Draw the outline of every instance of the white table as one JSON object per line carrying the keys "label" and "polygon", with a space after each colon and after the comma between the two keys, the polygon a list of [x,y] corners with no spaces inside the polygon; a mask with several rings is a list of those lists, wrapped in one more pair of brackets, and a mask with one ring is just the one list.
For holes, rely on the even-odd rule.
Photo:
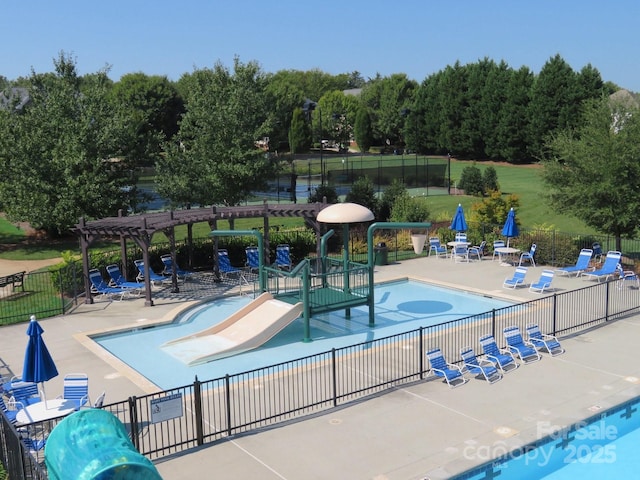
{"label": "white table", "polygon": [[469,246],[470,244],[470,242],[457,241],[451,241],[446,244],[450,247],[452,247],[454,248],[458,246]]}
{"label": "white table", "polygon": [[[508,262],[503,260],[503,255],[508,257],[517,255],[520,251],[519,249],[512,247],[496,247],[494,252],[498,253],[501,266],[512,266],[512,264]],[[513,265],[516,265],[514,260]]]}
{"label": "white table", "polygon": [[26,424],[44,421],[68,415],[76,410],[76,404],[73,400],[57,399],[48,399],[50,400],[40,402],[27,406],[18,412],[16,416],[16,422],[20,424]]}

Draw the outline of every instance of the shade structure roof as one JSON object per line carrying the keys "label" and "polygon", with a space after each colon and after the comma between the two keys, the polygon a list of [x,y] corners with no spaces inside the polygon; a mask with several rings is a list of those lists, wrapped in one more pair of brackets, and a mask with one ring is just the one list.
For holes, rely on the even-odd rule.
{"label": "shade structure roof", "polygon": [[374,219],[374,214],[368,208],[358,204],[346,202],[330,205],[319,212],[317,218],[317,222],[336,224],[355,223],[371,221]]}

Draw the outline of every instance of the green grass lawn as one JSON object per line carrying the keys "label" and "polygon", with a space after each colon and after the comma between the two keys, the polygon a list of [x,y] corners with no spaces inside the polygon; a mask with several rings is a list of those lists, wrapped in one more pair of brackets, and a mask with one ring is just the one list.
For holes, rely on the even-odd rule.
{"label": "green grass lawn", "polygon": [[[519,166],[476,162],[475,165],[482,171],[490,164],[496,169],[499,184],[504,194],[516,194],[521,199],[517,215],[523,227],[538,227],[544,225],[563,232],[588,234],[596,232],[580,220],[557,213],[551,210],[544,197],[544,186],[540,176],[541,168],[534,166]],[[26,233],[0,216],[0,258],[14,260],[55,258],[65,251],[79,252],[78,241],[74,239],[46,244],[37,243],[6,247],[24,239]],[[462,204],[466,211],[470,211],[471,205],[479,199],[462,195],[438,195],[429,195],[428,203],[433,220],[444,220],[452,217],[458,204]],[[464,168],[475,163],[471,161],[461,161],[451,160],[451,181],[459,179]],[[287,229],[304,225],[302,219],[279,219],[271,219],[271,225]],[[238,219],[235,223],[235,229],[248,229],[263,226],[263,219]],[[351,156],[349,160],[370,167],[377,165],[379,161],[379,156]],[[384,157],[384,165],[400,165],[403,161],[408,162],[414,157],[392,155]],[[194,238],[204,238],[210,231],[207,222],[194,225],[193,234]],[[343,168],[341,156],[326,157],[327,170],[339,170]],[[176,238],[185,238],[187,234],[187,226],[181,226],[176,229]],[[166,236],[157,233],[153,239],[155,243],[167,242]],[[297,170],[303,172],[308,161],[302,160]],[[218,223],[220,229],[229,229],[228,222],[222,221]]]}

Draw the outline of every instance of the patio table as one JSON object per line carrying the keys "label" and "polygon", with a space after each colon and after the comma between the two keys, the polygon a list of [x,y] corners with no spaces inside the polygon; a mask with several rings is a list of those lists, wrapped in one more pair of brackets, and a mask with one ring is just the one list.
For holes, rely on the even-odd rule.
{"label": "patio table", "polygon": [[40,422],[68,415],[76,410],[76,406],[75,401],[63,399],[48,399],[50,400],[43,401],[27,406],[19,411],[16,416],[16,422],[20,424],[27,424]]}
{"label": "patio table", "polygon": [[[512,247],[496,247],[494,251],[498,253],[501,266],[511,266],[515,265],[515,257],[520,251],[519,249]],[[507,258],[503,260],[503,256]]]}

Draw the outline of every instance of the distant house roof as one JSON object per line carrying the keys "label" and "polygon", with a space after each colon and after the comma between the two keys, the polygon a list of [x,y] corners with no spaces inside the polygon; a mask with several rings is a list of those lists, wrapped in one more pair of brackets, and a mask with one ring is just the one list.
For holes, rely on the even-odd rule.
{"label": "distant house roof", "polygon": [[22,110],[30,101],[29,93],[27,89],[23,87],[12,87],[5,92],[0,92],[0,108],[7,110],[13,105],[15,105],[15,110],[18,111]]}
{"label": "distant house roof", "polygon": [[346,95],[358,96],[361,94],[362,90],[362,88],[353,88],[355,89],[351,89],[343,90],[343,93]]}
{"label": "distant house roof", "polygon": [[640,101],[637,94],[635,94],[625,89],[620,89],[609,96],[610,100],[623,104],[629,108],[636,108],[640,107]]}

